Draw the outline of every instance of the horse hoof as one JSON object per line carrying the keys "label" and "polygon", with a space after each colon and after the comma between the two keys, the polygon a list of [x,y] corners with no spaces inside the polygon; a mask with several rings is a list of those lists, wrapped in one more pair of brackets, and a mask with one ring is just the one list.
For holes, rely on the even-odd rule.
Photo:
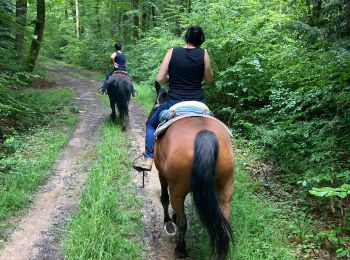
{"label": "horse hoof", "polygon": [[175,254],[176,258],[185,258],[189,256],[186,250],[187,249],[181,249],[178,247],[176,247],[175,250]]}
{"label": "horse hoof", "polygon": [[177,231],[177,227],[176,227],[175,223],[172,222],[172,221],[168,221],[164,223],[164,229],[165,233],[169,236],[173,236],[175,235]]}
{"label": "horse hoof", "polygon": [[116,115],[115,114],[111,114],[110,116],[113,123],[116,121]]}

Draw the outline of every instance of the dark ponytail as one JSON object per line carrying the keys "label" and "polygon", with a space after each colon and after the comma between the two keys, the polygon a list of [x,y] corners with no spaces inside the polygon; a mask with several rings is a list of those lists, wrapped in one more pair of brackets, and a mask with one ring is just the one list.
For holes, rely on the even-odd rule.
{"label": "dark ponytail", "polygon": [[205,40],[205,35],[201,27],[199,26],[192,26],[188,28],[185,34],[184,39],[186,43],[189,43],[199,47]]}

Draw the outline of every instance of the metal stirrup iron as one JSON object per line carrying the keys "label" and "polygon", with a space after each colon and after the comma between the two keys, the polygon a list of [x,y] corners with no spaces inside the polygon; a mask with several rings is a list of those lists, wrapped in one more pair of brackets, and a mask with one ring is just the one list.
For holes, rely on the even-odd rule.
{"label": "metal stirrup iron", "polygon": [[[145,170],[138,169],[133,167],[133,168],[139,172],[142,172],[142,188],[146,187],[145,186]],[[144,155],[142,153],[141,155],[137,157],[137,158],[133,160],[133,165],[134,163],[134,162],[142,156]]]}

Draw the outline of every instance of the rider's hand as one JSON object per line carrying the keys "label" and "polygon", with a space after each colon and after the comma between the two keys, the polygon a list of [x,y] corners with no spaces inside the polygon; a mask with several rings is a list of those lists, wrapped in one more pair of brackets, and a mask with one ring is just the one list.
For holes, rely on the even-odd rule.
{"label": "rider's hand", "polygon": [[98,93],[100,93],[102,95],[106,94],[105,93],[105,91],[103,91],[102,87],[98,89]]}

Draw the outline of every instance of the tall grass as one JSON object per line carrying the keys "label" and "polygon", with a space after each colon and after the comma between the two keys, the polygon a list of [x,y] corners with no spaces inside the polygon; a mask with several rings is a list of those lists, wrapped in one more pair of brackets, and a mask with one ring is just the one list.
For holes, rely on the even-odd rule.
{"label": "tall grass", "polygon": [[257,181],[252,179],[248,172],[245,171],[243,166],[245,159],[237,157],[235,194],[231,209],[231,221],[233,229],[235,232],[235,239],[236,247],[231,249],[231,255],[233,259],[293,259],[290,254],[289,242],[288,235],[290,232],[286,218],[287,211],[285,212],[275,204],[262,195],[260,197],[257,190],[261,184]]}
{"label": "tall grass", "polygon": [[[45,121],[48,124],[35,126],[23,133],[15,133],[7,137],[2,146],[2,150],[0,154],[0,247],[5,235],[5,231],[9,224],[7,218],[24,208],[32,199],[33,194],[37,188],[50,174],[49,168],[57,157],[60,150],[67,142],[71,130],[77,121],[77,117],[74,113],[73,101],[74,95],[72,89],[56,89],[52,90],[33,90],[23,94],[31,97],[34,106],[50,107],[50,113],[45,115]],[[32,121],[33,125],[36,121],[43,123],[43,118]]]}
{"label": "tall grass", "polygon": [[[234,236],[233,242],[227,259],[253,260],[270,259],[294,259],[291,255],[289,245],[288,235],[289,231],[287,222],[284,214],[272,201],[268,201],[266,197],[262,196],[258,196],[257,192],[261,184],[257,181],[252,179],[248,172],[244,171],[244,165],[247,164],[246,159],[236,156],[235,179],[235,191],[233,200],[231,206],[231,217],[230,221]],[[194,244],[190,245],[192,252],[190,253],[194,259],[211,259],[212,255],[209,249],[208,238],[193,209],[190,214],[193,221],[191,228],[195,229],[189,234],[196,238]]]}
{"label": "tall grass", "polygon": [[149,85],[139,84],[135,86],[135,88],[138,92],[138,96],[135,99],[137,103],[139,103],[145,110],[147,114],[153,108],[155,100],[157,95],[155,90],[154,85]]}
{"label": "tall grass", "polygon": [[109,123],[105,123],[102,128],[101,141],[96,149],[98,156],[92,165],[90,170],[87,184],[83,192],[80,203],[80,212],[70,221],[69,230],[66,237],[63,242],[66,259],[126,259],[141,258],[143,246],[139,239],[142,235],[141,216],[141,204],[135,193],[134,188],[131,183],[130,164],[127,146],[127,138],[119,126]]}

